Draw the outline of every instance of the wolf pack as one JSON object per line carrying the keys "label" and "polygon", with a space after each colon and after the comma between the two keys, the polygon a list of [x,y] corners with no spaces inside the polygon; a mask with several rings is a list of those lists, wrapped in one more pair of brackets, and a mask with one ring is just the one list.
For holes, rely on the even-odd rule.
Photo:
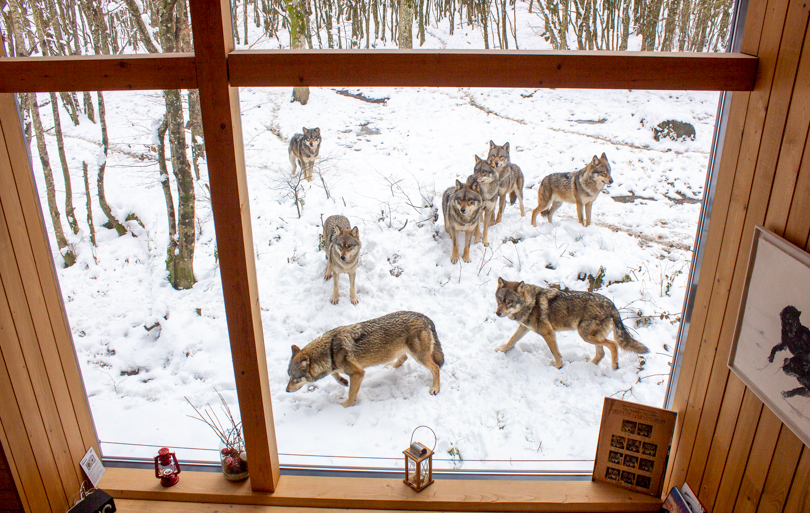
{"label": "wolf pack", "polygon": [[[434,396],[440,391],[440,368],[444,362],[444,356],[433,321],[422,313],[400,310],[374,319],[332,329],[302,348],[293,345],[288,370],[289,380],[286,390],[291,393],[330,374],[341,385],[349,387],[348,398],[341,404],[345,407],[354,405],[366,368],[382,364],[389,368],[401,367],[409,355],[431,372],[433,380],[428,392]],[[517,329],[510,339],[495,351],[508,352],[530,330],[540,334],[555,360],[551,363],[558,369],[564,365],[556,342],[556,331],[575,330],[583,340],[596,346],[591,363],[598,365],[605,355],[605,347],[610,352],[612,369],[618,369],[618,349],[644,354],[649,349],[633,338],[626,329],[614,303],[605,296],[595,293],[548,288],[498,278],[495,294],[497,316],[512,319],[518,323]],[[499,146],[490,140],[486,160],[476,155],[472,174],[463,182],[458,180],[442,193],[442,211],[445,230],[452,240],[451,263],[456,264],[459,258],[459,234],[465,233],[461,260],[470,263],[470,246],[473,241],[489,246],[488,233],[490,227],[501,222],[508,195],[511,205],[517,201],[521,217],[525,216],[523,201],[524,176],[519,166],[511,162],[509,142]],[[610,162],[603,152],[578,171],[553,173],[544,177],[538,186],[538,206],[532,211],[531,224],[536,227],[536,216],[541,215],[550,223],[555,212],[565,203],[575,204],[578,222],[587,228],[591,223],[593,204],[605,186],[613,183]],[[333,279],[332,305],[339,302],[339,274],[348,274],[351,304],[358,305],[355,282],[362,246],[358,229],[344,215],[331,215],[323,223],[323,239],[326,256],[325,280]],[[299,168],[303,178],[310,181],[322,140],[319,128],[303,128],[303,132],[292,137],[288,146],[293,175]]]}

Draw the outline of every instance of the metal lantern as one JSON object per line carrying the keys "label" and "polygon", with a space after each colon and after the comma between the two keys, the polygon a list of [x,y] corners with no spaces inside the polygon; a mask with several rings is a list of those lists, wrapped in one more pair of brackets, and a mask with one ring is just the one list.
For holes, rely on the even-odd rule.
{"label": "metal lantern", "polygon": [[431,430],[434,436],[434,448],[435,450],[436,439],[435,432],[427,426],[419,426],[412,432],[411,441],[409,447],[403,451],[405,458],[405,477],[404,482],[416,491],[420,491],[434,482],[432,475],[432,462],[433,450],[418,442],[413,442],[413,436],[416,430],[420,427],[424,427]]}
{"label": "metal lantern", "polygon": [[155,476],[161,480],[161,485],[165,487],[169,487],[174,485],[180,480],[178,475],[181,471],[181,469],[175,453],[164,447],[159,450],[158,455],[154,457],[155,463]]}

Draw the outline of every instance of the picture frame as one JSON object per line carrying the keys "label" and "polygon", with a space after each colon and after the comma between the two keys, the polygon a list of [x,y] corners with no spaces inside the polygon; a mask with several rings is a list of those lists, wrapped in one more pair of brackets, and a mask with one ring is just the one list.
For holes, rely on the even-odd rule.
{"label": "picture frame", "polygon": [[747,271],[728,362],[729,367],[785,425],[789,427],[804,444],[810,446],[810,326],[810,254],[764,228],[757,225],[753,238]]}

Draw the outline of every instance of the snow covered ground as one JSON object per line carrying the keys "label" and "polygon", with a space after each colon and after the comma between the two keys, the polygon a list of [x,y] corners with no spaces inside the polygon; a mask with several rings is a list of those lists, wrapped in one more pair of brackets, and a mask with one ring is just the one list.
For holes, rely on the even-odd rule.
{"label": "snow covered ground", "polygon": [[[700,205],[682,199],[701,199],[718,95],[713,93],[539,90],[402,89],[364,88],[349,91],[387,102],[372,104],[323,88],[313,90],[308,106],[291,103],[288,89],[242,89],[240,95],[258,279],[274,418],[282,463],[398,466],[414,427],[427,424],[437,433],[438,468],[591,468],[604,396],[660,406],[663,402]],[[132,233],[121,237],[100,227],[103,218],[92,189],[99,247],[90,247],[86,224],[74,240],[79,263],[65,270],[57,256],[60,282],[97,430],[105,455],[152,457],[159,446],[174,447],[180,459],[214,459],[216,453],[177,448],[216,448],[217,440],[208,427],[186,416],[194,413],[184,396],[199,407],[209,403],[218,410],[215,388],[237,409],[212,217],[204,172],[197,188],[198,243],[194,266],[198,283],[189,291],[176,291],[167,284],[164,261],[168,235],[165,208],[152,140],[153,121],[163,115],[161,93],[105,93],[112,146],[107,166],[107,198],[121,218],[134,211],[145,227],[129,222]],[[304,345],[327,330],[402,309],[420,311],[433,319],[445,354],[440,394],[429,396],[430,372],[410,359],[400,369],[369,368],[354,407],[339,406],[348,390],[329,378],[294,393],[285,393],[291,344]],[[497,278],[584,290],[603,268],[601,292],[614,301],[634,336],[652,350],[642,358],[621,352],[619,370],[611,371],[608,357],[597,366],[587,362],[594,350],[573,332],[558,336],[565,366],[557,371],[543,338],[530,332],[507,355],[493,351],[513,334],[517,323],[494,315]],[[512,159],[525,173],[525,218],[513,204],[506,207],[503,222],[490,229],[490,248],[474,243],[470,263],[450,264],[451,242],[435,212],[443,190],[472,173],[474,154],[485,158],[490,142],[510,142]],[[594,223],[586,229],[577,223],[573,205],[562,206],[551,225],[539,218],[536,229],[529,224],[541,178],[550,172],[575,171],[604,151],[611,162],[614,182],[593,205]],[[340,304],[329,305],[332,283],[323,281],[324,253],[319,249],[320,219],[342,213],[358,228],[363,245],[357,279],[358,306],[348,302],[348,277],[342,275]],[[314,182],[304,182],[301,219],[288,192],[288,140],[303,127],[320,127],[323,142]],[[85,118],[78,127],[69,126],[63,117],[78,220],[86,219],[80,161],[88,161],[93,185],[100,129]],[[651,127],[667,118],[695,124],[696,141],[653,141]],[[60,204],[64,196],[54,138],[48,138]],[[47,205],[37,153],[33,157],[43,205]],[[631,195],[647,198],[625,203],[612,199]],[[430,432],[419,431],[416,438],[430,445]]]}

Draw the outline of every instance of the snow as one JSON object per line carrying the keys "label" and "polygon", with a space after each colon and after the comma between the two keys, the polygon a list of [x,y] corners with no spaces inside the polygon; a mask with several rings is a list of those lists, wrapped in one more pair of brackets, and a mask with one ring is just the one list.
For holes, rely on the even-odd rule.
{"label": "snow", "polygon": [[[349,91],[388,101],[378,105],[336,94],[337,88],[313,88],[308,106],[290,102],[290,89],[249,88],[240,90],[250,212],[273,416],[282,463],[398,467],[414,427],[428,425],[437,433],[436,468],[489,469],[591,469],[604,396],[662,406],[678,328],[700,204],[673,200],[702,198],[718,93],[678,92],[432,88],[362,88]],[[197,282],[191,290],[177,291],[168,284],[165,263],[169,234],[155,146],[156,120],[164,115],[160,92],[109,92],[105,94],[110,143],[106,164],[106,196],[119,220],[134,212],[145,227],[129,220],[125,237],[100,226],[105,220],[91,185],[98,247],[91,247],[86,223],[77,237],[68,232],[78,263],[68,269],[54,248],[60,284],[103,454],[152,458],[160,446],[170,446],[182,460],[216,460],[217,437],[206,425],[187,417],[195,413],[186,401],[218,410],[218,389],[238,412],[206,169],[197,185],[197,242],[194,265]],[[348,390],[329,377],[293,393],[285,393],[291,345],[303,346],[329,329],[399,310],[418,310],[433,319],[445,356],[440,394],[429,396],[430,373],[411,358],[399,369],[368,368],[355,406],[342,408]],[[516,331],[516,322],[494,315],[497,278],[584,290],[603,269],[601,293],[614,301],[632,334],[651,349],[648,355],[620,353],[620,370],[611,370],[608,356],[598,366],[588,362],[595,349],[572,332],[558,334],[564,368],[554,369],[550,352],[540,336],[530,332],[507,354],[495,352]],[[505,207],[503,221],[489,230],[490,247],[471,245],[471,263],[450,264],[451,241],[444,229],[440,209],[441,191],[472,174],[475,154],[485,159],[490,143],[510,143],[512,160],[525,173],[524,218],[515,204]],[[578,225],[573,205],[563,205],[551,225],[538,216],[537,228],[529,224],[540,180],[551,172],[576,171],[604,151],[611,162],[614,183],[594,202],[592,226]],[[357,277],[358,306],[349,303],[347,276],[340,276],[340,304],[329,304],[333,283],[323,281],[324,255],[319,246],[322,218],[344,214],[359,231],[363,246]],[[289,186],[288,140],[303,127],[320,127],[323,142],[313,182],[303,182],[300,219]],[[85,118],[75,128],[62,117],[75,196],[83,195],[81,161],[88,161],[94,185],[94,164],[100,164],[100,128]],[[445,21],[428,29],[428,47],[483,47],[480,33],[460,29],[449,37]],[[696,141],[653,141],[651,127],[668,118],[694,124]],[[521,48],[548,48],[528,24],[520,27]],[[47,206],[40,161],[33,159],[42,205]],[[86,220],[85,203],[74,197],[77,220]],[[61,173],[54,172],[58,198],[65,198]],[[433,436],[421,429],[416,439],[430,445]],[[631,195],[647,198],[624,203],[611,199]],[[53,125],[49,109],[41,109],[45,127]],[[48,150],[56,156],[56,142],[48,131]],[[265,41],[255,47],[285,46],[286,42]]]}

